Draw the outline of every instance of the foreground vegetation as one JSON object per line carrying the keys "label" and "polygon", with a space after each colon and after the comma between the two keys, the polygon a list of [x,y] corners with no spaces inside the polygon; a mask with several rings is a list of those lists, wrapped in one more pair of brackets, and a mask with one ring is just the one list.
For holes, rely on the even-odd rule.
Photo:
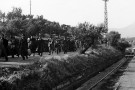
{"label": "foreground vegetation", "polygon": [[98,48],[93,50],[93,51],[86,54],[78,54],[76,55],[66,56],[59,58],[54,57],[50,59],[47,59],[41,58],[41,60],[31,65],[26,66],[22,66],[19,68],[13,70],[15,71],[12,72],[8,71],[8,67],[5,71],[6,74],[0,78],[0,90],[52,90],[52,88],[61,88],[65,85],[67,85],[80,79],[86,77],[90,74],[97,71],[102,70],[114,63],[118,61],[122,58],[122,53],[117,50],[111,47],[105,47],[101,46],[103,47],[98,47]]}

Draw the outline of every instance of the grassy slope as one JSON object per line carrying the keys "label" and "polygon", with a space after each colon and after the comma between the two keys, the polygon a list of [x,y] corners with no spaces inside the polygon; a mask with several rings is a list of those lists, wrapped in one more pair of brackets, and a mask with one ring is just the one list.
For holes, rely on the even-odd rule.
{"label": "grassy slope", "polygon": [[103,46],[99,48],[94,50],[93,51],[86,54],[78,54],[69,56],[59,57],[61,58],[56,57],[48,58],[50,59],[41,58],[41,60],[37,62],[36,61],[33,65],[29,65],[24,67],[19,68],[18,71],[15,72],[9,75],[8,73],[6,77],[4,77],[0,78],[0,90],[5,90],[5,88],[9,90],[45,90],[51,90],[52,87],[55,87],[64,81],[72,81],[76,80],[77,76],[82,74],[86,75],[89,73],[85,73],[84,70],[89,70],[91,73],[99,68],[102,68],[108,66],[117,61],[121,59],[121,53],[113,48],[111,47],[103,47]]}

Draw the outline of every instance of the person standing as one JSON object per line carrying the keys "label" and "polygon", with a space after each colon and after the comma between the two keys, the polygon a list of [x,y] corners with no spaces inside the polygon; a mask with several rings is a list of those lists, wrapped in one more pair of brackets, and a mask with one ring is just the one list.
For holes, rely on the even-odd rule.
{"label": "person standing", "polygon": [[31,37],[30,42],[31,42],[30,47],[30,49],[33,54],[34,57],[35,55],[37,46],[37,42],[35,38],[33,37]]}
{"label": "person standing", "polygon": [[14,58],[15,52],[15,38],[13,36],[11,39],[10,49],[10,53],[12,57],[13,58]]}
{"label": "person standing", "polygon": [[0,35],[0,57],[3,53],[4,54],[5,60],[6,61],[8,61],[8,58],[5,46],[4,47],[4,43],[2,35]]}
{"label": "person standing", "polygon": [[37,44],[38,48],[38,55],[42,56],[44,51],[44,40],[40,37],[38,40],[38,46]]}
{"label": "person standing", "polygon": [[49,38],[48,42],[49,54],[50,56],[51,54],[51,45],[52,43],[50,39]]}
{"label": "person standing", "polygon": [[55,46],[57,55],[58,54],[59,54],[61,50],[61,45],[59,40],[57,40]]}
{"label": "person standing", "polygon": [[28,58],[28,44],[27,39],[25,35],[23,35],[21,40],[20,43],[20,53],[24,61],[25,60],[25,56],[27,60]]}
{"label": "person standing", "polygon": [[3,41],[3,44],[5,48],[7,56],[8,54],[8,41],[7,37],[3,35],[2,37]]}
{"label": "person standing", "polygon": [[64,54],[67,54],[68,48],[68,44],[69,44],[67,39],[64,39],[62,49],[63,47]]}

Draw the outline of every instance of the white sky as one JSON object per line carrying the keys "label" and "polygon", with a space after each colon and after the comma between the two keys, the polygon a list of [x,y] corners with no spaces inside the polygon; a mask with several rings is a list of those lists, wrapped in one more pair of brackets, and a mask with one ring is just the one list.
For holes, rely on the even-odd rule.
{"label": "white sky", "polygon": [[[66,24],[74,26],[76,26],[78,23],[86,21],[96,25],[97,24],[104,22],[104,2],[101,0],[31,0],[32,2],[32,14],[37,15],[43,15],[45,19],[47,19],[51,21],[55,21],[60,23],[61,24]],[[109,28],[122,28],[127,26],[135,22],[135,0],[109,0],[108,5],[108,16]],[[12,7],[21,7],[23,11],[23,14],[28,14],[30,10],[29,9],[29,0],[0,0],[0,10],[7,13],[7,12],[12,10]]]}

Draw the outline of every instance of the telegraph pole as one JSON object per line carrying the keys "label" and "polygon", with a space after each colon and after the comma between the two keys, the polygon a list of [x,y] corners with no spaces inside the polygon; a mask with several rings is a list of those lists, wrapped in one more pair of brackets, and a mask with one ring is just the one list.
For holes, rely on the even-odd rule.
{"label": "telegraph pole", "polygon": [[105,2],[104,13],[104,23],[105,27],[107,30],[108,32],[108,18],[107,5],[107,1],[110,1],[108,0],[102,0]]}
{"label": "telegraph pole", "polygon": [[31,15],[31,0],[30,1],[30,17]]}

